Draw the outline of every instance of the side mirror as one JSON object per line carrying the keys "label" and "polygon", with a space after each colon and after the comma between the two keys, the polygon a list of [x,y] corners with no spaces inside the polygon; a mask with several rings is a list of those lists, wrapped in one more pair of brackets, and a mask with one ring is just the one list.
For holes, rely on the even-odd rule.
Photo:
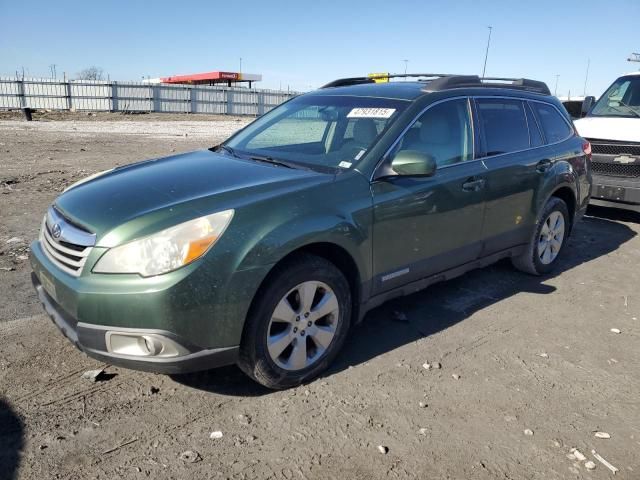
{"label": "side mirror", "polygon": [[416,150],[401,150],[392,158],[391,167],[398,175],[425,176],[433,176],[436,172],[437,166],[435,160],[432,156]]}
{"label": "side mirror", "polygon": [[581,117],[585,117],[591,109],[593,105],[595,102],[595,97],[593,96],[586,96],[582,104],[581,113]]}

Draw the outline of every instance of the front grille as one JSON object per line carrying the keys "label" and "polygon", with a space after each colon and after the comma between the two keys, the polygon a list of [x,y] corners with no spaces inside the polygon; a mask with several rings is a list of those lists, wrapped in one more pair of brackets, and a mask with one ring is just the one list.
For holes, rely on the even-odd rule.
{"label": "front grille", "polygon": [[593,154],[614,155],[629,155],[640,156],[640,143],[621,142],[597,140],[598,139],[588,139],[591,144]]}
{"label": "front grille", "polygon": [[[64,219],[58,212],[51,208],[43,220],[40,237],[40,242],[44,252],[50,261],[63,271],[73,276],[79,277],[88,257],[92,250],[93,241],[95,238],[92,234],[80,229]],[[57,239],[53,234],[53,228],[56,224],[61,233]],[[79,243],[74,243],[69,241],[70,238],[77,238]]]}
{"label": "front grille", "polygon": [[592,169],[593,173],[606,176],[630,178],[640,178],[640,163],[636,164],[603,163],[594,161],[592,161]]}

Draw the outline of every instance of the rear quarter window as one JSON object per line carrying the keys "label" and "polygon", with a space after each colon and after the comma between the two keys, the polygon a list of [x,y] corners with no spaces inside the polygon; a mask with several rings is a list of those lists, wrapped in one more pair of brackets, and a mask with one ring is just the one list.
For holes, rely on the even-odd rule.
{"label": "rear quarter window", "polygon": [[532,107],[536,113],[545,137],[548,144],[559,142],[566,139],[572,135],[572,129],[562,115],[558,111],[556,108],[551,105],[537,102],[531,102]]}
{"label": "rear quarter window", "polygon": [[524,150],[530,147],[529,132],[523,102],[519,100],[489,98],[476,100],[483,131],[487,156],[495,155]]}

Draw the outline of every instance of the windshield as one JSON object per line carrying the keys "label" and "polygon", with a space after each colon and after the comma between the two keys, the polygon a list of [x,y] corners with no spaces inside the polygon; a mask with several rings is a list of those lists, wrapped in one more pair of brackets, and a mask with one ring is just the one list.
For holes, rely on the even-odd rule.
{"label": "windshield", "polygon": [[621,77],[615,81],[598,101],[589,114],[589,116],[640,117],[640,76],[634,76],[630,77]]}
{"label": "windshield", "polygon": [[359,162],[378,140],[409,102],[400,100],[361,97],[320,95],[309,95],[296,98],[276,108],[260,118],[226,142],[222,147],[224,151],[241,157],[291,166],[299,166],[323,170],[348,169],[356,166]]}

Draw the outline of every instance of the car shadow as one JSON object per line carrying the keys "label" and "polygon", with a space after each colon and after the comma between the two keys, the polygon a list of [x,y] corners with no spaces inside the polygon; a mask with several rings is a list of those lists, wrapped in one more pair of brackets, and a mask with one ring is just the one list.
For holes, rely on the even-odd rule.
{"label": "car shadow", "polygon": [[[627,217],[619,212],[602,212],[598,210],[599,217],[586,217],[577,225],[553,274],[537,277],[524,274],[515,270],[507,259],[486,268],[472,271],[459,278],[434,285],[424,290],[402,298],[392,300],[369,312],[361,324],[354,328],[340,354],[332,366],[323,376],[328,377],[348,368],[365,362],[410,343],[443,330],[468,318],[481,309],[519,293],[525,292],[543,296],[555,292],[555,287],[547,285],[546,281],[578,266],[613,252],[636,235],[633,230],[619,221]],[[260,396],[271,391],[251,381],[235,366],[203,372],[171,376],[175,381],[193,388],[225,395],[238,396]]]}
{"label": "car shadow", "polygon": [[7,401],[0,398],[0,478],[9,480],[17,478],[17,474],[21,456],[24,445],[24,427],[22,422],[15,412],[14,413]]}
{"label": "car shadow", "polygon": [[589,216],[616,221],[635,223],[640,223],[640,212],[637,212],[615,208],[590,205],[587,211],[587,215]]}

